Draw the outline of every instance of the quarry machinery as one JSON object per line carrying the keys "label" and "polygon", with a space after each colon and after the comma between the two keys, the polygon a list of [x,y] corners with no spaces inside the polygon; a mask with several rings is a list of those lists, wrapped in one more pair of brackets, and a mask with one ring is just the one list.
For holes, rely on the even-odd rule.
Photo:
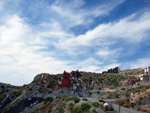
{"label": "quarry machinery", "polygon": [[77,79],[82,75],[77,71],[79,70],[75,71],[72,71],[71,74],[65,71],[62,73],[64,74],[52,75],[49,77],[44,78],[39,80],[33,81],[37,83],[42,83],[40,84],[47,86],[48,88],[53,87],[54,87],[53,83],[51,82],[50,81],[55,78],[58,77],[59,78],[60,77],[61,78],[62,76],[61,83],[62,84],[55,84],[59,87],[63,87],[70,88],[71,87],[71,83],[73,83],[76,87],[76,88],[75,92],[78,93],[78,94],[81,98],[82,96],[79,91],[80,90],[78,86],[75,81],[75,79]]}
{"label": "quarry machinery", "polygon": [[65,71],[64,70],[62,82],[62,87],[68,87],[69,88],[71,84],[71,82],[70,77],[71,77],[69,73]]}

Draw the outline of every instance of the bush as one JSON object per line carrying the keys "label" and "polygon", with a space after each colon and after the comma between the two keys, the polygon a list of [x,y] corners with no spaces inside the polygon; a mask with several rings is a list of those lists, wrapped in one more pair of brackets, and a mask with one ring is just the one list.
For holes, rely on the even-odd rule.
{"label": "bush", "polygon": [[86,111],[90,109],[91,107],[91,105],[87,103],[82,103],[81,106],[81,110]]}
{"label": "bush", "polygon": [[91,104],[95,107],[99,107],[100,104],[98,102],[94,102]]}
{"label": "bush", "polygon": [[1,88],[5,88],[4,85],[1,85]]}
{"label": "bush", "polygon": [[137,87],[137,89],[142,89],[146,86],[140,85],[142,86]]}
{"label": "bush", "polygon": [[107,111],[104,113],[116,113],[116,111]]}
{"label": "bush", "polygon": [[127,107],[127,108],[131,107],[131,105],[129,101],[129,98],[125,98],[127,99],[120,99],[115,101],[115,104],[117,104],[121,106]]}
{"label": "bush", "polygon": [[23,92],[19,90],[20,91],[15,91],[11,93],[10,97],[12,98],[16,98],[18,96]]}
{"label": "bush", "polygon": [[84,98],[81,100],[88,101],[88,99],[86,98]]}
{"label": "bush", "polygon": [[53,97],[47,97],[44,103],[44,104],[48,102],[52,102],[53,101]]}
{"label": "bush", "polygon": [[99,104],[100,108],[103,109],[104,109],[104,108],[103,104]]}
{"label": "bush", "polygon": [[140,101],[144,99],[144,97],[139,97],[139,99]]}
{"label": "bush", "polygon": [[60,95],[55,97],[58,99],[60,99],[64,100],[68,98],[68,95]]}
{"label": "bush", "polygon": [[58,113],[64,113],[64,109],[61,107],[58,108]]}
{"label": "bush", "polygon": [[124,102],[122,99],[118,99],[120,100],[116,100],[115,103],[116,104],[121,105],[119,106],[123,106]]}
{"label": "bush", "polygon": [[97,91],[98,94],[101,92]]}
{"label": "bush", "polygon": [[125,92],[125,97],[129,97],[130,96],[130,92],[128,91]]}
{"label": "bush", "polygon": [[68,99],[71,100],[72,100],[76,103],[78,103],[80,100],[80,98],[76,97],[72,97]]}
{"label": "bush", "polygon": [[97,113],[96,109],[93,109],[92,112]]}
{"label": "bush", "polygon": [[81,113],[82,112],[80,107],[79,106],[75,106],[73,109],[73,113]]}
{"label": "bush", "polygon": [[79,106],[74,106],[76,107],[70,106],[70,109],[71,113],[81,113],[86,112],[87,113],[88,111],[91,107],[91,105],[87,103],[83,103]]}
{"label": "bush", "polygon": [[121,90],[125,90],[125,88],[121,88]]}

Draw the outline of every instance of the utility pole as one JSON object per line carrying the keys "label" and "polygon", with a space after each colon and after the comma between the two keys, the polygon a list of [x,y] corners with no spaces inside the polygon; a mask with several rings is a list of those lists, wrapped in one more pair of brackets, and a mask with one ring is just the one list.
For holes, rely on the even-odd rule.
{"label": "utility pole", "polygon": [[119,113],[120,113],[121,107],[119,104]]}

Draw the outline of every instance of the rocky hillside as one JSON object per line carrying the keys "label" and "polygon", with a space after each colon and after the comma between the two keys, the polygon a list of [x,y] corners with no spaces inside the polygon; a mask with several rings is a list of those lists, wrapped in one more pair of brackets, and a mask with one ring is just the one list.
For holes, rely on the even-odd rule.
{"label": "rocky hillside", "polygon": [[[104,73],[106,74],[99,73],[83,72],[79,72],[79,76],[71,77],[71,88],[62,88],[61,84],[62,78],[63,80],[62,74],[51,75],[47,73],[43,73],[36,75],[31,83],[20,87],[1,83],[0,86],[0,113],[29,113],[33,112],[33,113],[37,112],[42,113],[48,112],[67,113],[79,113],[83,112],[87,113],[95,113],[104,112],[104,109],[102,105],[96,101],[92,100],[105,99],[117,99],[124,98],[123,102],[130,102],[130,106],[138,101],[140,104],[133,105],[133,108],[141,110],[139,106],[145,106],[150,105],[149,93],[150,87],[148,86],[142,86],[136,77],[130,75],[138,75],[143,73],[143,69],[135,69],[131,70],[124,70],[118,73]],[[115,103],[120,104],[120,100]],[[126,107],[128,106],[121,104]],[[142,99],[142,94],[144,96]],[[146,104],[142,103],[146,102]],[[147,111],[149,110],[145,108]]]}

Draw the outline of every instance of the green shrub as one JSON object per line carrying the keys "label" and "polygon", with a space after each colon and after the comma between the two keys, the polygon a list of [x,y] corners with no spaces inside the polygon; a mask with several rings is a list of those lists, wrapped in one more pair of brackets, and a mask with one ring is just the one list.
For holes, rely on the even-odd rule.
{"label": "green shrub", "polygon": [[82,79],[83,82],[87,83],[92,79],[85,77],[83,78]]}
{"label": "green shrub", "polygon": [[100,104],[98,102],[94,102],[91,104],[95,107],[99,107]]}
{"label": "green shrub", "polygon": [[47,97],[44,103],[45,104],[48,102],[52,102],[53,101],[53,97]]}
{"label": "green shrub", "polygon": [[126,91],[125,94],[126,97],[129,97],[130,96],[130,92],[128,91]]}
{"label": "green shrub", "polygon": [[64,109],[61,107],[58,108],[58,113],[64,113]]}
{"label": "green shrub", "polygon": [[144,99],[144,97],[140,97],[139,99],[140,101]]}
{"label": "green shrub", "polygon": [[83,103],[79,106],[74,106],[76,107],[70,106],[70,109],[71,113],[87,113],[88,111],[91,107],[91,105],[87,103]]}
{"label": "green shrub", "polygon": [[1,85],[1,88],[5,88],[4,85]]}
{"label": "green shrub", "polygon": [[0,96],[3,95],[3,92],[0,92]]}
{"label": "green shrub", "polygon": [[116,100],[115,103],[121,106],[123,106],[124,102],[122,99],[118,99],[120,100]]}
{"label": "green shrub", "polygon": [[88,101],[88,99],[86,98],[84,98],[81,100]]}
{"label": "green shrub", "polygon": [[139,106],[141,103],[141,101],[140,100],[136,100],[136,102]]}
{"label": "green shrub", "polygon": [[146,86],[140,85],[142,86],[137,87],[137,89],[142,89]]}
{"label": "green shrub", "polygon": [[135,92],[141,92],[141,89],[136,89]]}
{"label": "green shrub", "polygon": [[73,100],[76,104],[77,103],[80,101],[80,98],[76,97],[70,97],[69,100]]}
{"label": "green shrub", "polygon": [[98,94],[101,92],[97,91]]}
{"label": "green shrub", "polygon": [[97,113],[96,109],[93,109],[92,112]]}
{"label": "green shrub", "polygon": [[86,111],[90,109],[91,107],[91,105],[87,103],[82,103],[80,107],[81,107],[81,110]]}
{"label": "green shrub", "polygon": [[75,106],[73,109],[73,113],[82,113],[82,111],[80,107],[79,106]]}
{"label": "green shrub", "polygon": [[104,108],[103,104],[99,104],[99,106],[101,109],[105,109]]}
{"label": "green shrub", "polygon": [[116,113],[116,111],[107,111],[104,113]]}
{"label": "green shrub", "polygon": [[121,90],[125,90],[125,88],[121,88]]}
{"label": "green shrub", "polygon": [[18,96],[23,92],[19,90],[20,91],[15,91],[11,93],[10,97],[12,98],[16,98]]}
{"label": "green shrub", "polygon": [[130,98],[125,98],[127,99],[120,99],[115,101],[115,103],[121,106],[127,107],[127,108],[131,107],[131,105],[129,99]]}
{"label": "green shrub", "polygon": [[64,100],[68,98],[68,95],[60,95],[55,97],[58,99],[60,99]]}
{"label": "green shrub", "polygon": [[69,107],[71,108],[69,108],[71,112],[72,113],[73,113],[73,108],[75,107],[71,106]]}

